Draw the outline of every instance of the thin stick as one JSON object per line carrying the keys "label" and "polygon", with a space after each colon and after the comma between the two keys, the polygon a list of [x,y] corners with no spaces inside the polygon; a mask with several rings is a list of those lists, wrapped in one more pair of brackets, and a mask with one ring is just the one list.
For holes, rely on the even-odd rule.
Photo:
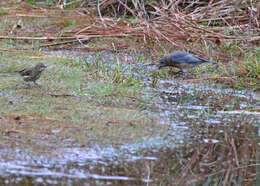
{"label": "thin stick", "polygon": [[105,23],[100,10],[100,0],[98,0],[98,12],[100,19],[102,22],[105,28],[107,28],[107,25]]}

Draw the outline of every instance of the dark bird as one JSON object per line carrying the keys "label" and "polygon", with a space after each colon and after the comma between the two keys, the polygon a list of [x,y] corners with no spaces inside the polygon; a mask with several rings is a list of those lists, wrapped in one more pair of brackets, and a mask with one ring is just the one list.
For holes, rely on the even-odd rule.
{"label": "dark bird", "polygon": [[159,62],[159,69],[163,67],[171,66],[180,69],[180,72],[186,72],[187,70],[188,69],[198,65],[202,63],[210,63],[217,64],[217,62],[215,61],[211,61],[203,59],[188,53],[184,51],[175,51],[175,52],[165,55]]}
{"label": "dark bird", "polygon": [[38,80],[40,77],[42,71],[46,68],[48,67],[46,66],[42,63],[39,63],[35,66],[30,68],[26,68],[20,71],[14,71],[20,74],[24,79],[24,81],[28,82],[31,81],[35,84],[37,85],[36,80]]}

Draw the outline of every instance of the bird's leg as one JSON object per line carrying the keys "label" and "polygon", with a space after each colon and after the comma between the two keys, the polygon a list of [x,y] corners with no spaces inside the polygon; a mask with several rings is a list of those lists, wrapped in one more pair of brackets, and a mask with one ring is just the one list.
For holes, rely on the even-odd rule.
{"label": "bird's leg", "polygon": [[183,73],[183,71],[182,70],[178,68],[180,70],[178,71],[177,72],[172,69],[176,69],[174,68],[170,68],[169,74],[170,73],[172,75],[177,75],[181,73]]}
{"label": "bird's leg", "polygon": [[184,71],[180,70],[176,72],[175,71],[174,75],[179,75],[184,74]]}
{"label": "bird's leg", "polygon": [[31,84],[28,82],[24,83],[26,84],[26,88],[29,89],[31,88]]}
{"label": "bird's leg", "polygon": [[216,70],[218,70],[219,66],[218,64],[219,63],[215,64]]}
{"label": "bird's leg", "polygon": [[33,81],[36,86],[40,88],[41,88],[41,85],[37,84],[36,81]]}

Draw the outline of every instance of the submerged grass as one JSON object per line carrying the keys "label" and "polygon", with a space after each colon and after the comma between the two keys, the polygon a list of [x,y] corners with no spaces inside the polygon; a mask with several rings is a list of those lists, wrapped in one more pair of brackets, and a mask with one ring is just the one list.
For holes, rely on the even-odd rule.
{"label": "submerged grass", "polygon": [[[251,117],[221,115],[215,112],[226,110],[251,109],[255,104],[253,99],[236,96],[229,92],[218,92],[210,87],[203,88],[198,85],[188,85],[178,81],[174,82],[170,81],[172,77],[167,69],[158,72],[152,70],[145,74],[144,68],[135,69],[138,65],[138,61],[134,67],[130,64],[126,65],[127,60],[118,61],[120,54],[109,56],[105,54],[101,55],[77,55],[73,57],[66,55],[62,57],[48,54],[32,53],[6,53],[1,57],[1,75],[3,79],[0,83],[0,101],[1,105],[0,132],[1,146],[9,146],[30,149],[34,154],[55,153],[55,149],[66,147],[76,147],[87,148],[97,144],[106,146],[121,147],[126,144],[146,144],[151,142],[147,139],[154,140],[146,150],[158,151],[159,161],[154,162],[153,167],[150,172],[153,179],[160,184],[174,183],[179,184],[188,184],[192,183],[201,184],[206,182],[215,183],[221,182],[231,183],[238,180],[238,183],[245,183],[239,180],[246,178],[245,182],[252,183],[256,177],[252,173],[255,169],[254,153],[256,146],[256,137],[251,124],[255,122]],[[32,65],[42,61],[48,67],[43,73],[38,83],[42,86],[41,88],[34,86],[28,89],[21,77],[11,72]],[[184,127],[193,134],[179,137],[176,141],[175,136],[178,131],[171,126]],[[171,140],[179,144],[183,139],[190,142],[181,149],[176,149],[169,145]],[[138,173],[143,167],[137,169],[130,169],[126,175],[144,178],[146,175]],[[154,103],[164,111],[165,115],[152,111]],[[164,141],[162,146],[155,150],[152,146],[160,143],[160,139]],[[173,83],[167,86],[159,82],[165,79]],[[110,171],[114,166],[104,168]],[[130,165],[117,165],[124,168]],[[244,155],[246,151],[248,155],[248,160]],[[169,120],[166,124],[158,123]],[[240,170],[248,173],[240,174]],[[212,68],[204,66],[200,68]],[[244,144],[250,144],[249,148]]]}

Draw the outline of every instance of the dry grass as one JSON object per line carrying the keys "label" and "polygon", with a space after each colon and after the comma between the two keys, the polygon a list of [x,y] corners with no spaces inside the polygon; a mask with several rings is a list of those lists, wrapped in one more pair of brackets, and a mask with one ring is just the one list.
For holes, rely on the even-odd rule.
{"label": "dry grass", "polygon": [[[73,20],[76,27],[64,31],[62,37],[59,37],[58,39],[75,39],[81,44],[94,38],[107,37],[140,37],[145,41],[149,39],[156,41],[160,41],[165,40],[178,47],[185,48],[182,41],[197,42],[205,43],[210,41],[218,45],[222,45],[226,42],[231,41],[239,41],[247,43],[256,43],[260,41],[259,30],[259,11],[260,5],[256,1],[223,1],[217,0],[208,2],[206,1],[182,1],[181,3],[169,1],[170,2],[159,1],[147,3],[142,7],[142,1],[133,1],[129,0],[125,1],[103,0],[99,6],[91,6],[84,9],[43,9],[24,3],[22,7],[13,10],[8,12],[9,16],[22,17],[40,17],[59,18],[60,23],[64,26]],[[47,29],[42,39],[57,39],[57,31],[54,28],[53,30]],[[124,16],[121,20],[114,16],[111,16],[112,9],[117,16]],[[30,14],[26,13],[30,10]],[[99,12],[98,16],[95,14]]]}

